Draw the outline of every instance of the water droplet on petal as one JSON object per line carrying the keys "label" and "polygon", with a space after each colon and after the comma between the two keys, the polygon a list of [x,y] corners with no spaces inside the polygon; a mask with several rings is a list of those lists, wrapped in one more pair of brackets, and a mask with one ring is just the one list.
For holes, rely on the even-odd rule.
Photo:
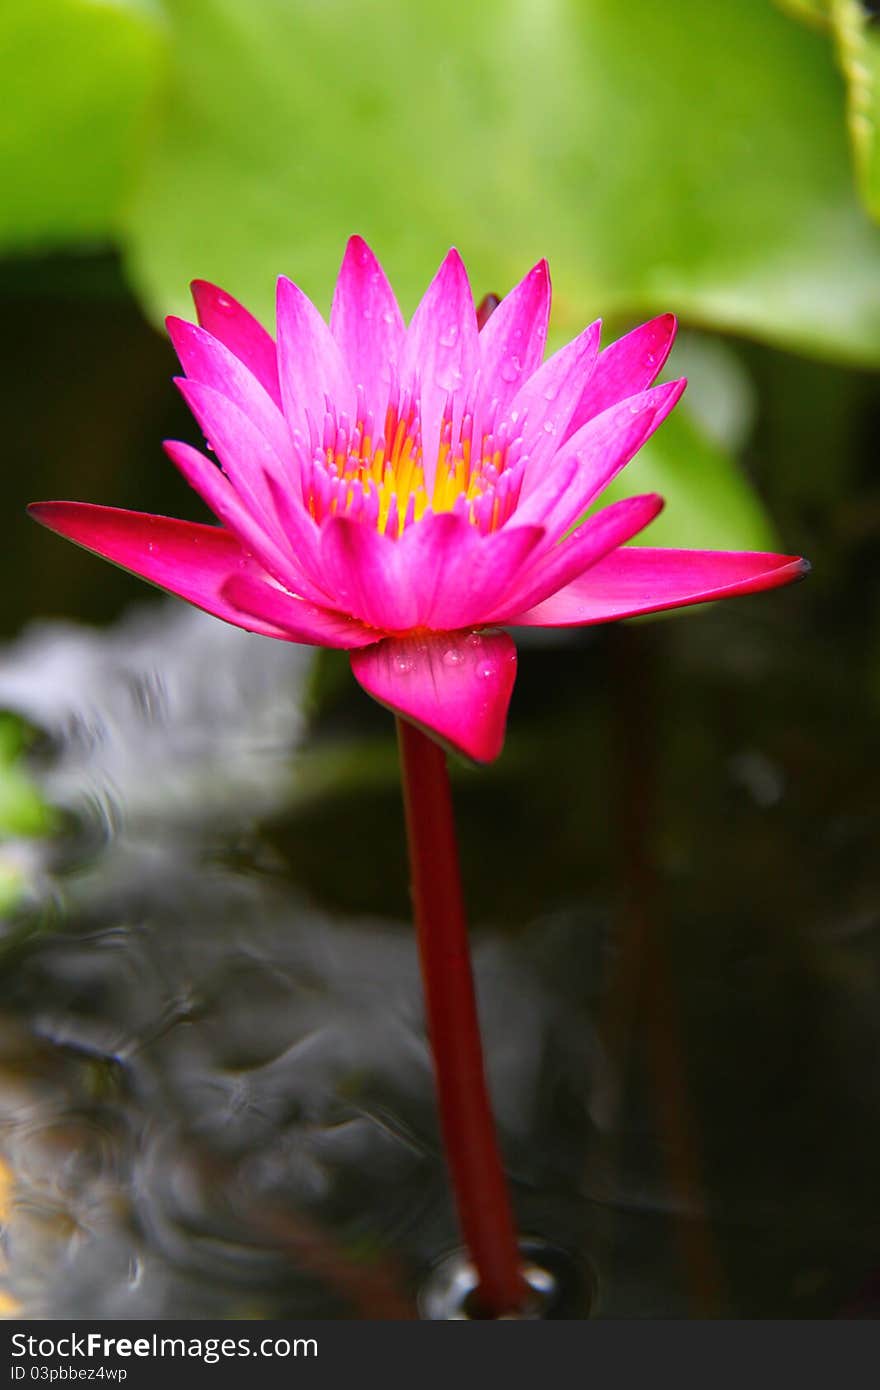
{"label": "water droplet on petal", "polygon": [[472,632],[466,639],[466,643],[469,647],[476,648],[482,647],[482,638],[478,632]]}
{"label": "water droplet on petal", "polygon": [[647,354],[646,360],[648,365],[654,365],[656,361],[656,354],[652,352]]}
{"label": "water droplet on petal", "polygon": [[503,380],[507,382],[513,382],[518,378],[522,370],[522,365],[518,356],[513,355],[503,360],[500,369],[500,374]]}
{"label": "water droplet on petal", "polygon": [[477,675],[479,679],[486,680],[493,678],[497,672],[497,668],[495,664],[490,662],[485,662],[477,668]]}
{"label": "water droplet on petal", "polygon": [[634,403],[631,404],[629,408],[632,415],[638,415],[643,408],[643,403]]}
{"label": "water droplet on petal", "polygon": [[544,422],[543,428],[545,433],[552,436],[556,431],[556,423],[552,420],[548,420]]}
{"label": "water droplet on petal", "polygon": [[558,385],[555,383],[549,383],[545,389],[544,394],[546,400],[551,401],[555,400],[558,394]]}
{"label": "water droplet on petal", "polygon": [[451,667],[460,665],[464,661],[464,656],[458,649],[451,648],[444,652],[443,659],[444,664]]}
{"label": "water droplet on petal", "polygon": [[458,339],[459,331],[457,324],[451,324],[446,329],[439,337],[439,342],[441,346],[448,348],[454,347]]}
{"label": "water droplet on petal", "polygon": [[394,659],[394,666],[396,671],[401,674],[406,674],[412,671],[413,667],[413,662],[411,658],[404,654],[398,654]]}
{"label": "water droplet on petal", "polygon": [[446,368],[442,368],[436,372],[435,379],[436,385],[442,390],[450,393],[455,391],[460,385],[463,379],[463,374],[457,367],[451,366],[447,366]]}
{"label": "water droplet on petal", "polygon": [[389,325],[394,322],[394,316],[392,312],[386,310],[382,315],[382,319],[384,323]]}

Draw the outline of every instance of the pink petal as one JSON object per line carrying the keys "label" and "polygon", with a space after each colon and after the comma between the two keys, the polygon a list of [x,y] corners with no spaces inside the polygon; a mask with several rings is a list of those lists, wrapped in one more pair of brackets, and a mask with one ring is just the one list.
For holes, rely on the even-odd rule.
{"label": "pink petal", "polygon": [[232,485],[244,504],[261,522],[265,529],[278,533],[279,527],[267,480],[269,475],[287,481],[289,472],[266,438],[239,407],[218,391],[200,382],[176,377],[175,382],[198,423],[210,448],[216,455]]}
{"label": "pink petal", "polygon": [[250,312],[229,294],[209,282],[195,279],[190,286],[196,309],[199,324],[224,345],[240,360],[244,363],[280,408],[281,402],[275,342],[269,333]]}
{"label": "pink petal", "polygon": [[611,552],[624,545],[649,524],[662,511],[663,499],[657,493],[624,499],[607,507],[586,521],[571,535],[554,546],[510,588],[500,607],[491,613],[491,622],[508,621],[511,613],[531,608],[577,578]]}
{"label": "pink petal", "polygon": [[523,385],[511,401],[503,417],[511,422],[511,437],[518,433],[523,437],[523,451],[529,456],[523,487],[523,497],[543,477],[548,464],[557,452],[569,429],[569,423],[595,363],[602,324],[598,320],[545,362]]}
{"label": "pink petal", "polygon": [[[265,438],[242,411],[224,396],[200,383],[178,380],[178,384],[242,502],[283,554],[290,556],[297,573],[319,589],[323,588],[317,526],[301,502],[302,494],[295,448],[289,444],[287,465],[283,464]],[[292,585],[279,576],[287,586],[308,597],[301,579]]]}
{"label": "pink petal", "polygon": [[569,432],[573,433],[591,419],[619,401],[634,396],[649,386],[663,368],[676,335],[677,323],[674,314],[664,314],[640,326],[611,344],[599,354],[595,367],[570,422]]}
{"label": "pink petal", "polygon": [[289,432],[281,411],[257,379],[237,356],[204,329],[170,316],[166,321],[169,334],[187,377],[208,386],[232,401],[252,422],[268,441],[280,459],[288,458],[290,450]]}
{"label": "pink petal", "polygon": [[285,414],[291,429],[306,432],[308,418],[321,432],[326,408],[332,409],[338,418],[343,413],[354,423],[357,402],[353,381],[337,344],[322,316],[300,288],[282,275],[277,285],[277,324],[280,385]]}
{"label": "pink petal", "polygon": [[378,636],[390,632],[403,632],[416,626],[417,603],[413,585],[408,576],[404,553],[398,542],[375,528],[348,516],[334,514],[321,527],[321,552],[326,580],[339,606],[375,630]]}
{"label": "pink petal", "polygon": [[512,639],[502,632],[488,631],[477,633],[455,633],[387,640],[352,654],[352,669],[361,686],[378,702],[406,718],[450,748],[480,763],[489,763],[499,755],[503,745],[507,712],[516,674],[516,650]]}
{"label": "pink petal", "polygon": [[244,629],[274,637],[288,636],[274,624],[244,617],[222,597],[222,588],[231,575],[245,570],[261,576],[262,570],[231,533],[222,529],[159,516],[76,502],[34,503],[27,509],[38,522],[95,554],[214,615]]}
{"label": "pink petal", "polygon": [[507,620],[516,625],[565,626],[593,624],[780,587],[803,577],[809,570],[808,562],[798,557],[754,552],[730,552],[628,547],[611,553],[581,577],[536,606]]}
{"label": "pink petal", "polygon": [[268,583],[244,574],[231,575],[223,587],[222,596],[237,613],[270,624],[282,631],[287,640],[345,650],[377,642],[380,636],[344,614],[315,606]]}
{"label": "pink petal", "polygon": [[252,552],[264,569],[286,587],[304,598],[323,605],[328,603],[328,597],[310,579],[284,545],[283,549],[266,531],[248,508],[219,467],[187,444],[177,441],[165,441],[166,453],[193,489],[199,494],[221,522],[236,535],[245,549]]}
{"label": "pink petal", "polygon": [[547,336],[551,297],[549,269],[546,260],[541,260],[498,305],[479,334],[481,361],[481,400],[487,405],[492,398],[497,399],[502,412],[519,389],[541,365]]}
{"label": "pink petal", "polygon": [[662,384],[615,405],[589,421],[565,444],[551,466],[517,507],[515,517],[518,524],[542,524],[551,544],[579,520],[596,497],[629,462],[665,419],[683,393],[685,381]]}
{"label": "pink petal", "polygon": [[440,632],[476,626],[484,622],[523,570],[528,558],[544,536],[541,528],[512,526],[484,535],[461,513],[427,514],[418,524],[408,527],[398,542],[407,583],[413,592],[416,606],[414,626]]}
{"label": "pink petal", "polygon": [[429,496],[433,487],[443,411],[449,394],[454,396],[454,433],[460,422],[467,393],[471,389],[480,358],[475,307],[465,268],[457,251],[453,248],[446,256],[415,312],[404,342],[400,371],[401,388],[405,391],[418,390],[421,404],[421,434],[426,482]]}
{"label": "pink petal", "polygon": [[335,288],[329,325],[355,384],[363,386],[367,405],[374,413],[381,430],[388,398],[391,375],[390,368],[399,361],[406,330],[396,299],[385,274],[373,252],[359,236],[352,236],[348,243]]}

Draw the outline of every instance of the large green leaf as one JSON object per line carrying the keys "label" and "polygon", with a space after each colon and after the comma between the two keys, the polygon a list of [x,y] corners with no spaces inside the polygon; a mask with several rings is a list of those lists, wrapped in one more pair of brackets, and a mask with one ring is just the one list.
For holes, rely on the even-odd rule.
{"label": "large green leaf", "polygon": [[173,39],[173,75],[162,130],[130,223],[130,266],[155,313],[184,306],[186,282],[194,275],[216,278],[268,315],[276,273],[286,271],[326,305],[344,240],[355,229],[373,239],[410,309],[446,246],[455,241],[471,266],[476,289],[502,291],[540,254],[550,255],[557,289],[557,325],[570,331],[597,312],[636,315],[673,307],[689,320],[852,361],[880,362],[880,240],[852,191],[838,77],[826,41],[763,0],[678,0],[674,8],[644,0],[486,0],[478,7],[448,0],[299,3],[275,0],[167,0]]}
{"label": "large green leaf", "polygon": [[145,0],[8,0],[0,9],[0,69],[3,91],[0,125],[0,166],[3,194],[0,204],[0,248],[29,249],[86,239],[107,238],[117,231],[121,208],[129,191],[146,133],[148,114],[164,54],[164,37],[159,12]]}

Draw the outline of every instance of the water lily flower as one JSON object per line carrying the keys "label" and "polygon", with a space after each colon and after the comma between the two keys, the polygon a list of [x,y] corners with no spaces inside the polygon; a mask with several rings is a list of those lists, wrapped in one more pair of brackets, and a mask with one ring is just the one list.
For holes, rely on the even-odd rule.
{"label": "water lily flower", "polygon": [[663,500],[655,494],[637,495],[581,518],[662,422],[681,396],[684,380],[654,385],[676,333],[673,315],[657,317],[600,351],[598,321],[544,362],[551,293],[547,263],[535,265],[480,328],[464,265],[454,249],[446,256],[407,327],[380,263],[360,237],[352,237],[343,259],[328,324],[300,288],[282,276],[277,287],[277,341],[231,296],[203,281],[193,283],[198,325],[172,317],[167,324],[185,373],[178,384],[213,451],[213,459],[180,441],[165,444],[171,460],[217,516],[220,527],[76,502],[38,502],[30,512],[50,529],[230,623],[277,639],[347,649],[356,679],[370,695],[444,744],[482,763],[500,754],[516,666],[516,649],[507,628],[593,624],[775,587],[802,575],[805,562],[788,555],[644,548],[627,544],[657,516]]}

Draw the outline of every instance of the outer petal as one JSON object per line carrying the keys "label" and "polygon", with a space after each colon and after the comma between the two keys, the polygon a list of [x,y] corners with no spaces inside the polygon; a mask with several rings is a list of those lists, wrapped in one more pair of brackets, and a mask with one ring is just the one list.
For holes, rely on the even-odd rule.
{"label": "outer petal", "polygon": [[529,458],[523,484],[523,497],[544,476],[547,466],[566,437],[572,415],[595,363],[602,324],[598,320],[545,362],[521,388],[511,402],[504,417],[510,421],[512,437],[519,433],[523,439],[523,450]]}
{"label": "outer petal", "polygon": [[607,507],[589,519],[571,535],[555,546],[513,586],[500,607],[490,615],[492,621],[508,621],[511,613],[531,608],[584,573],[611,552],[624,545],[649,524],[663,508],[663,498],[656,494],[624,499]]}
{"label": "outer petal", "polygon": [[352,669],[361,686],[378,702],[406,718],[454,750],[482,764],[497,758],[503,746],[507,712],[516,674],[516,650],[512,639],[502,632],[486,631],[478,633],[453,633],[403,639],[390,639],[351,654]]}
{"label": "outer petal", "polygon": [[269,333],[249,311],[230,295],[209,282],[194,279],[190,287],[200,325],[244,363],[280,408],[281,402],[275,342]]}
{"label": "outer petal", "polygon": [[286,545],[282,548],[264,529],[244,503],[220,468],[196,450],[179,441],[165,441],[166,453],[190,485],[202,498],[222,523],[237,536],[245,549],[252,552],[264,569],[287,588],[306,599],[326,606],[329,597],[318,588],[303,570]]}
{"label": "outer petal", "polygon": [[495,399],[502,413],[524,382],[528,380],[540,366],[545,348],[550,310],[551,292],[549,270],[546,260],[542,260],[501,301],[480,332],[481,375],[480,396],[482,418],[490,402]]}
{"label": "outer petal", "polygon": [[809,570],[808,562],[798,557],[756,552],[732,552],[626,547],[607,556],[584,575],[536,606],[509,619],[512,624],[536,626],[568,626],[593,624],[780,587],[803,577]]}
{"label": "outer petal", "polygon": [[556,540],[578,521],[596,497],[629,462],[665,419],[680,397],[686,383],[679,381],[660,385],[615,405],[591,420],[564,445],[552,466],[517,508],[515,515],[518,523],[542,524],[546,529],[549,542]]}
{"label": "outer petal", "polygon": [[217,391],[233,402],[253,423],[269,442],[279,458],[286,459],[290,450],[288,429],[281,411],[257,379],[237,356],[204,329],[173,316],[166,320],[168,331],[185,373],[188,377]]}
{"label": "outer petal", "polygon": [[465,268],[458,252],[452,248],[445,258],[415,312],[404,343],[400,371],[401,388],[405,391],[418,390],[421,407],[421,433],[426,482],[429,495],[433,486],[442,417],[447,398],[450,394],[454,397],[455,427],[460,422],[466,394],[471,389],[480,358],[475,307]]}
{"label": "outer petal", "polygon": [[346,615],[310,604],[272,584],[243,574],[237,574],[230,577],[223,586],[222,596],[237,612],[279,628],[288,640],[333,648],[349,649],[378,641],[379,635]]}
{"label": "outer petal", "polygon": [[651,385],[665,364],[677,332],[677,322],[674,314],[665,314],[645,323],[611,344],[601,352],[569,425],[569,433],[573,433],[591,419],[619,401],[635,395]]}
{"label": "outer petal", "polygon": [[176,384],[240,499],[268,530],[278,532],[278,523],[267,479],[270,475],[288,482],[292,468],[287,469],[265,437],[242,410],[217,390],[187,378],[176,378]]}
{"label": "outer petal", "polygon": [[372,410],[381,430],[388,398],[391,376],[390,368],[399,362],[406,330],[395,296],[378,260],[362,238],[353,235],[349,240],[336,284],[330,318],[330,328],[355,384],[364,386],[367,408]]}
{"label": "outer petal", "polygon": [[[243,503],[283,554],[290,556],[296,571],[318,588],[325,590],[319,553],[318,529],[301,500],[302,494],[296,449],[289,446],[287,467],[282,463],[275,451],[245,413],[224,396],[200,383],[178,380],[178,385]],[[291,586],[305,597],[310,597],[299,582]]]}
{"label": "outer petal", "polygon": [[277,289],[277,327],[280,388],[286,417],[291,429],[305,430],[308,417],[321,430],[328,403],[338,416],[344,412],[353,423],[356,409],[356,395],[352,379],[338,346],[322,316],[301,289],[285,277],[279,277]]}
{"label": "outer petal", "polygon": [[27,510],[41,524],[122,568],[243,629],[285,639],[289,634],[273,623],[245,616],[222,597],[222,588],[230,575],[246,571],[265,578],[264,573],[229,530],[153,515],[76,502],[33,503]]}

